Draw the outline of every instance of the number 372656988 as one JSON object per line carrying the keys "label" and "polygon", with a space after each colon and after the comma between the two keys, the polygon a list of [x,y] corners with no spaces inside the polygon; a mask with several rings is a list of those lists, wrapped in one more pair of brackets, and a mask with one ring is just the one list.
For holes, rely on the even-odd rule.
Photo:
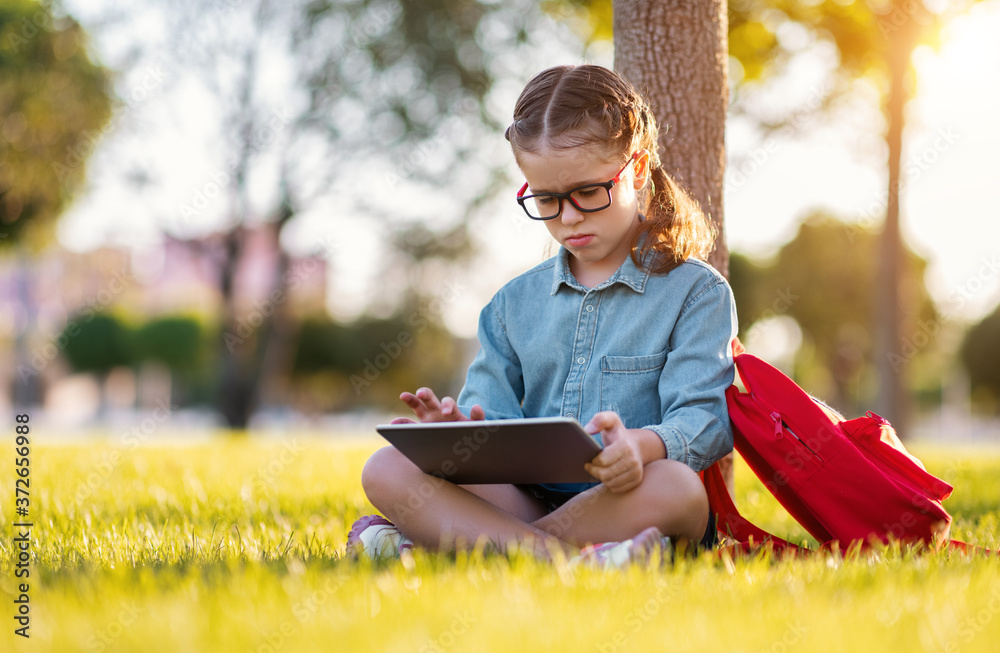
{"label": "number 372656988", "polygon": [[27,517],[30,504],[30,471],[29,462],[30,448],[29,431],[29,416],[25,414],[16,415],[15,463],[16,467],[15,496],[16,512],[19,517]]}

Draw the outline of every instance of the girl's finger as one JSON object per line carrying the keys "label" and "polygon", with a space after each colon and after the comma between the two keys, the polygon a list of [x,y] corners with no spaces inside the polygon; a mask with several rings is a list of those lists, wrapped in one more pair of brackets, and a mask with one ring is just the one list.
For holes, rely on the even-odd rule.
{"label": "girl's finger", "polygon": [[604,481],[605,486],[612,492],[617,492],[620,482],[615,476],[611,475],[606,482]]}
{"label": "girl's finger", "polygon": [[592,461],[592,463],[601,467],[611,468],[621,460],[624,454],[620,447],[617,447],[612,444],[604,448]]}
{"label": "girl's finger", "polygon": [[423,407],[423,403],[419,397],[412,393],[405,392],[400,395],[400,399],[409,407],[414,410]]}
{"label": "girl's finger", "polygon": [[441,400],[441,413],[445,416],[452,416],[457,415],[457,404],[453,398],[450,397],[446,397]]}
{"label": "girl's finger", "polygon": [[615,475],[607,485],[609,490],[618,493],[627,491],[636,486],[635,480],[628,475]]}
{"label": "girl's finger", "polygon": [[421,417],[423,407],[423,403],[412,393],[405,392],[400,395],[400,400],[404,403],[419,417]]}
{"label": "girl's finger", "polygon": [[394,418],[391,422],[391,424],[410,424],[415,423],[414,420],[403,417],[398,418]]}
{"label": "girl's finger", "polygon": [[485,419],[485,411],[481,405],[475,404],[470,410],[470,419],[478,421]]}
{"label": "girl's finger", "polygon": [[598,465],[590,464],[586,469],[592,476],[600,482],[606,485],[612,481],[613,481],[615,475],[611,469],[612,468]]}
{"label": "girl's finger", "polygon": [[587,425],[585,429],[588,433],[593,434],[603,431],[607,431],[615,427],[618,417],[616,413],[612,411],[603,411],[594,415]]}
{"label": "girl's finger", "polygon": [[430,412],[440,411],[441,408],[439,400],[431,389],[425,387],[419,389],[416,394],[417,398],[421,400],[425,408]]}

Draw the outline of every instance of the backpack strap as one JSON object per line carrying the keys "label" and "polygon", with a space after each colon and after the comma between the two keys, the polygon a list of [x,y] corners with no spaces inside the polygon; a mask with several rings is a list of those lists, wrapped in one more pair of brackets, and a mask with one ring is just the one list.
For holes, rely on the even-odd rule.
{"label": "backpack strap", "polygon": [[769,542],[776,551],[791,551],[804,554],[808,550],[777,537],[751,523],[740,514],[725,484],[719,465],[715,463],[700,474],[708,495],[710,508],[717,517],[717,528],[720,534],[734,539],[742,546],[736,547],[747,551]]}
{"label": "backpack strap", "polygon": [[[731,553],[738,552],[749,554],[769,542],[775,551],[794,553],[798,555],[810,554],[812,550],[804,548],[777,537],[753,524],[740,514],[726,486],[717,462],[700,474],[708,495],[711,511],[717,515],[717,528],[720,534],[735,539],[737,544],[723,548]],[[953,539],[948,541],[948,549],[970,555],[1000,556],[1000,552]],[[828,546],[824,545],[819,550],[826,550]]]}
{"label": "backpack strap", "polygon": [[[808,550],[781,539],[751,523],[740,514],[727,487],[718,462],[699,473],[707,492],[711,511],[716,515],[717,528],[720,534],[736,540],[737,544],[727,548],[731,550],[749,553],[765,543],[770,543],[775,550],[802,553],[808,552]],[[737,336],[729,343],[734,360],[747,351]]]}
{"label": "backpack strap", "polygon": [[953,551],[956,550],[966,554],[977,554],[1000,555],[1000,551],[994,551],[975,545],[969,544],[959,540],[948,540],[948,548]]}

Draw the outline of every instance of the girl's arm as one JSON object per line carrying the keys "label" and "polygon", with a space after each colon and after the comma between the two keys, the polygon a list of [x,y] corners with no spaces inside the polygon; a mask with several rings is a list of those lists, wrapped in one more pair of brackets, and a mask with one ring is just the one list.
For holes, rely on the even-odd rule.
{"label": "girl's arm", "polygon": [[689,301],[678,318],[669,341],[669,353],[659,381],[659,393],[663,418],[660,423],[641,427],[657,433],[666,449],[666,458],[683,462],[696,471],[701,471],[733,449],[733,438],[724,391],[733,383],[735,370],[730,345],[737,332],[736,308],[728,285],[720,278],[717,283],[700,289]]}
{"label": "girl's arm", "polygon": [[[524,417],[522,406],[524,394],[524,383],[520,360],[509,340],[503,321],[505,302],[502,292],[496,295],[480,314],[477,336],[480,344],[480,349],[469,368],[465,384],[458,398],[458,405],[470,411],[476,404],[485,408],[484,413],[488,419],[503,419]],[[531,316],[521,316],[525,319]]]}

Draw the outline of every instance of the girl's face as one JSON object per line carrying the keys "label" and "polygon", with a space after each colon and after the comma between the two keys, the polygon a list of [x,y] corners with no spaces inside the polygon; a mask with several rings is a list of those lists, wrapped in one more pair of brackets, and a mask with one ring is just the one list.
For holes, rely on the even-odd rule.
{"label": "girl's face", "polygon": [[[592,213],[581,212],[568,200],[562,200],[562,211],[558,217],[544,221],[552,237],[571,253],[570,268],[577,280],[586,286],[592,287],[612,276],[630,254],[630,235],[638,221],[639,205],[638,191],[645,185],[648,172],[648,152],[641,151],[622,173],[619,181],[611,190],[611,204],[608,208]],[[520,152],[517,158],[519,166],[528,183],[527,194],[564,192],[586,184],[603,183],[613,179],[622,166],[621,159],[608,159],[595,148],[581,146],[562,150],[546,148],[534,153]]]}

